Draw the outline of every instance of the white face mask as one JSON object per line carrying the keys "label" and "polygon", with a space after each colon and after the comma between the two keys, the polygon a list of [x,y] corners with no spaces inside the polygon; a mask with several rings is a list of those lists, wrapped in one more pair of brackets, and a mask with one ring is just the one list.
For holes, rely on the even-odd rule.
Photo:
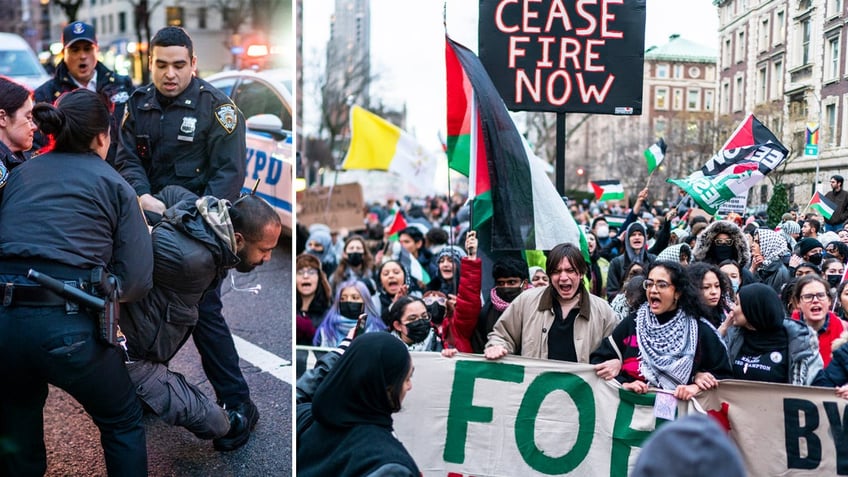
{"label": "white face mask", "polygon": [[600,238],[608,238],[609,236],[609,227],[604,225],[599,225],[596,231],[596,235]]}
{"label": "white face mask", "polygon": [[739,288],[740,284],[739,280],[735,279],[731,279],[731,283],[733,292],[734,294],[737,293]]}

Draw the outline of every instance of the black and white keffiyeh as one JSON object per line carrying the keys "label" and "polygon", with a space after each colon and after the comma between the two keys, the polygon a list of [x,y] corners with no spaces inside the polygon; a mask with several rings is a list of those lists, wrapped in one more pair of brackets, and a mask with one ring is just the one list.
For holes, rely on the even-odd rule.
{"label": "black and white keffiyeh", "polygon": [[697,321],[679,309],[669,322],[661,324],[654,313],[650,311],[649,304],[645,303],[638,309],[636,319],[636,330],[640,356],[639,370],[649,384],[668,390],[673,390],[679,385],[687,384],[691,375],[697,343],[698,332]]}

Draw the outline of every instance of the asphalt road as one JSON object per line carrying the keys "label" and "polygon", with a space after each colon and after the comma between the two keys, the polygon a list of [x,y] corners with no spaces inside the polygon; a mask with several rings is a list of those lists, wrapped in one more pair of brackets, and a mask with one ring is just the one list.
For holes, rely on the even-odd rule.
{"label": "asphalt road", "polygon": [[[145,416],[150,476],[287,476],[292,475],[292,338],[292,257],[290,245],[275,249],[271,261],[248,274],[233,273],[238,289],[261,285],[259,294],[234,290],[228,278],[223,288],[224,313],[239,350],[242,370],[249,384],[252,398],[260,410],[260,420],[248,443],[236,451],[225,453],[214,451],[211,441],[200,440],[184,429],[168,426],[152,416]],[[105,476],[106,472],[99,441],[99,432],[79,404],[61,390],[51,387],[44,414],[45,439],[48,461],[47,476]],[[191,339],[171,363],[171,368],[184,374],[210,396],[215,396],[202,370],[199,358]]]}

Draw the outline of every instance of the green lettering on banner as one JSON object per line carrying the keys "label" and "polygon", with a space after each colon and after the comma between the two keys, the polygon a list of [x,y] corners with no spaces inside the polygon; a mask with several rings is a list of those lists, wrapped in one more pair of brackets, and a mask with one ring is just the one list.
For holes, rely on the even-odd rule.
{"label": "green lettering on banner", "polygon": [[833,438],[836,451],[836,466],[838,475],[848,475],[848,406],[841,417],[837,403],[827,401],[823,403],[831,430],[830,434]]}
{"label": "green lettering on banner", "polygon": [[457,463],[463,463],[465,459],[465,453],[469,422],[489,423],[493,418],[493,409],[489,407],[474,406],[472,402],[476,379],[488,379],[516,383],[522,383],[524,376],[524,366],[516,365],[466,360],[457,360],[454,369],[454,378],[451,393],[443,458],[446,462]]}
{"label": "green lettering on banner", "polygon": [[[567,473],[575,469],[585,458],[590,450],[594,434],[595,418],[595,402],[591,386],[578,376],[570,373],[556,373],[549,372],[541,374],[528,386],[518,412],[515,425],[515,436],[518,449],[526,463],[535,470],[550,475]],[[562,390],[568,394],[574,402],[578,413],[577,439],[572,449],[562,456],[556,457],[547,456],[535,444],[535,428],[540,407],[545,398],[554,390]]]}
{"label": "green lettering on banner", "polygon": [[[640,447],[653,431],[647,431],[637,430],[630,427],[635,413],[636,406],[653,407],[656,397],[655,393],[639,394],[620,388],[619,393],[620,402],[617,411],[612,436],[611,464],[610,471],[610,476],[627,475],[630,456],[633,448]],[[655,418],[655,429],[667,421]]]}
{"label": "green lettering on banner", "polygon": [[[821,442],[815,431],[819,425],[819,416],[817,407],[813,402],[801,399],[784,398],[784,414],[785,444],[787,459],[787,467],[791,469],[815,469],[821,463],[822,449]],[[800,442],[803,438],[806,442],[806,456],[802,456]],[[802,412],[804,416],[803,421],[805,425],[802,428],[800,416]]]}

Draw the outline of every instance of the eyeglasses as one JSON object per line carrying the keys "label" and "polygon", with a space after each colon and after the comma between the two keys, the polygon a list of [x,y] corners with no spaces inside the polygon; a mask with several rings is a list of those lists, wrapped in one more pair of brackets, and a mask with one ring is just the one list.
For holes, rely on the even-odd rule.
{"label": "eyeglasses", "polygon": [[430,305],[434,303],[438,303],[439,305],[444,306],[446,305],[447,298],[445,297],[440,296],[436,295],[431,295],[423,298],[423,300],[426,305]]}
{"label": "eyeglasses", "polygon": [[422,320],[429,321],[431,316],[426,312],[419,315],[411,314],[402,319],[403,325],[407,325],[416,321]]}
{"label": "eyeglasses", "polygon": [[643,281],[642,285],[645,290],[649,290],[656,285],[657,290],[663,291],[669,288],[672,284],[662,280],[655,281],[650,279],[647,279]]}
{"label": "eyeglasses", "polygon": [[815,300],[820,301],[824,301],[828,295],[823,292],[818,293],[802,294],[799,298],[806,303],[810,303]]}
{"label": "eyeglasses", "polygon": [[302,268],[298,270],[297,270],[296,274],[301,276],[305,276],[309,277],[313,276],[317,276],[319,271],[317,269],[313,268]]}
{"label": "eyeglasses", "polygon": [[715,239],[714,242],[716,245],[727,246],[732,245],[733,243],[733,239],[727,238],[729,239]]}

